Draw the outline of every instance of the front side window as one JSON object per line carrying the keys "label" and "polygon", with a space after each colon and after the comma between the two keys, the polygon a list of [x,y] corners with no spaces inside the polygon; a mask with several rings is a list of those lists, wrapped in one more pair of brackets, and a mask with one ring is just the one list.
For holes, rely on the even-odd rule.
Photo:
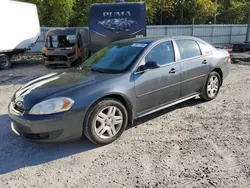
{"label": "front side window", "polygon": [[165,41],[167,42],[163,42],[159,44],[158,44],[150,50],[150,52],[146,55],[145,60],[146,62],[153,61],[161,65],[163,65],[174,62],[175,61],[175,57],[174,52],[173,45],[171,41]]}
{"label": "front side window", "polygon": [[196,57],[201,55],[201,52],[199,47],[196,41],[192,40],[176,40],[176,43],[178,47],[180,54],[182,60],[191,58]]}
{"label": "front side window", "polygon": [[137,43],[125,43],[121,44],[115,44],[104,48],[96,53],[80,65],[80,68],[89,68],[93,71],[104,72],[112,72],[110,73],[122,72],[130,66],[134,61],[137,56],[146,48],[147,44]]}

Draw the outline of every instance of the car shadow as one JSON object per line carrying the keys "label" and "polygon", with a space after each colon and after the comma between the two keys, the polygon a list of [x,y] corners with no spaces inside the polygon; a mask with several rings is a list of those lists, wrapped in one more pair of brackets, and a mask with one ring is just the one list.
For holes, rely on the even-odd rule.
{"label": "car shadow", "polygon": [[10,127],[10,121],[7,115],[0,115],[0,175],[7,173],[26,167],[30,166],[34,166],[52,161],[79,153],[98,148],[98,146],[92,143],[85,138],[81,140],[76,141],[67,143],[47,144],[43,144],[33,143],[19,137],[13,133]]}
{"label": "car shadow", "polygon": [[[0,115],[0,175],[7,173],[26,167],[39,165],[76,154],[81,153],[98,148],[98,146],[94,144],[85,138],[81,140],[76,141],[67,143],[47,144],[41,144],[33,143],[19,137],[13,133],[10,127],[10,121],[7,114],[3,115]],[[165,114],[180,108],[183,108],[197,105],[203,102],[201,99],[192,99],[185,102],[174,106],[143,117],[135,121],[133,125],[130,125],[126,128],[129,129],[161,116]]]}
{"label": "car shadow", "polygon": [[178,104],[170,107],[148,115],[140,118],[136,119],[133,125],[130,125],[126,128],[129,129],[135,127],[146,122],[157,118],[163,115],[173,111],[177,109],[188,107],[195,106],[199,104],[204,103],[205,101],[199,98],[195,98]]}

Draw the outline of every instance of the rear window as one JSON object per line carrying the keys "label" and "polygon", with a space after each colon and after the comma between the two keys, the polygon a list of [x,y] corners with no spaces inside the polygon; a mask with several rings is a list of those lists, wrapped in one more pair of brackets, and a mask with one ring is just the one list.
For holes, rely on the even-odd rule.
{"label": "rear window", "polygon": [[178,40],[176,41],[180,54],[182,60],[191,58],[196,57],[201,55],[201,52],[199,47],[196,41],[192,40]]}

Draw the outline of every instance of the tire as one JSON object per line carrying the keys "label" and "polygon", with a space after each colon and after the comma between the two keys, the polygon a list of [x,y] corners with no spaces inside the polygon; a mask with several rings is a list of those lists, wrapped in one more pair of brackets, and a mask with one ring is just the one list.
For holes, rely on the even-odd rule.
{"label": "tire", "polygon": [[44,59],[44,66],[49,69],[50,68],[51,68],[50,64],[48,62],[46,56]]}
{"label": "tire", "polygon": [[50,68],[51,68],[49,64],[45,64],[45,67],[49,69]]}
{"label": "tire", "polygon": [[[201,95],[200,94],[201,99],[206,100],[204,101],[208,101],[212,100],[217,97],[218,94],[221,86],[221,79],[220,75],[216,72],[211,72],[208,77],[207,79]],[[211,82],[213,79],[213,83]]]}
{"label": "tire", "polygon": [[11,61],[11,59],[6,55],[2,55],[4,56],[0,56],[0,69],[5,69],[5,70],[10,68],[12,64]]}
{"label": "tire", "polygon": [[[83,134],[91,141],[96,144],[101,145],[105,145],[110,143],[114,141],[119,138],[125,129],[128,123],[128,113],[126,109],[122,103],[115,99],[108,98],[98,102],[91,107],[89,111],[86,115],[83,127]],[[108,112],[114,112],[114,116]],[[113,136],[110,136],[112,132]],[[110,119],[108,118],[110,115]],[[114,117],[116,117],[116,121],[115,119]]]}

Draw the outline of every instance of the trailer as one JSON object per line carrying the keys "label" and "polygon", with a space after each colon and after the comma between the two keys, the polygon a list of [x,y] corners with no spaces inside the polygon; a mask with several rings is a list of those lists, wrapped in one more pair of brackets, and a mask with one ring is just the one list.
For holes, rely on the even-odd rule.
{"label": "trailer", "polygon": [[68,67],[76,65],[80,62],[82,62],[88,58],[94,53],[113,42],[116,41],[129,38],[142,37],[146,36],[146,4],[141,2],[137,3],[100,3],[91,5],[89,19],[89,29],[83,29],[80,31],[73,28],[48,30],[42,53],[45,59],[45,67],[58,66],[62,66],[64,65]]}
{"label": "trailer", "polygon": [[7,69],[11,67],[11,59],[14,55],[18,55],[22,54],[32,46],[34,45],[38,38],[40,34],[40,27],[36,5],[28,3],[25,3],[8,0],[0,0],[0,21],[1,25],[0,36],[0,69]]}

